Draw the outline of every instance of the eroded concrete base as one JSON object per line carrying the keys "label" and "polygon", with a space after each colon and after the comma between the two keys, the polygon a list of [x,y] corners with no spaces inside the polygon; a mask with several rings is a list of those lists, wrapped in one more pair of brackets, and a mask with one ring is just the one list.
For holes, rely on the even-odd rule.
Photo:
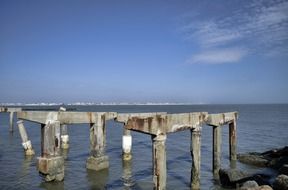
{"label": "eroded concrete base", "polygon": [[132,154],[130,153],[124,153],[122,154],[122,158],[124,161],[128,161],[132,159]]}
{"label": "eroded concrete base", "polygon": [[31,156],[35,154],[35,151],[32,149],[29,149],[25,150],[25,155],[27,156]]}
{"label": "eroded concrete base", "polygon": [[88,158],[86,164],[86,168],[89,169],[97,171],[107,168],[109,168],[109,157],[107,156],[95,157],[91,156],[89,157]]}
{"label": "eroded concrete base", "polygon": [[64,159],[62,156],[58,156],[56,157],[46,158],[42,157],[38,157],[37,160],[37,169],[47,182],[55,180],[58,181],[62,181],[64,178]]}

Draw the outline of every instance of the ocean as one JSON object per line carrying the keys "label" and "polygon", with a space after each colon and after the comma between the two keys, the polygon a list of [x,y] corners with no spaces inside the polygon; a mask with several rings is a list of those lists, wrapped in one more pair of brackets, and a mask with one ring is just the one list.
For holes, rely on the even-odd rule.
{"label": "ocean", "polygon": [[[122,163],[122,139],[123,125],[110,120],[106,124],[107,138],[106,153],[109,157],[110,165],[109,169],[98,172],[88,170],[85,168],[86,160],[89,155],[89,125],[69,125],[68,130],[70,141],[70,147],[68,151],[63,153],[66,157],[65,164],[65,177],[63,182],[55,182],[45,183],[39,175],[36,169],[36,159],[40,154],[40,124],[25,121],[24,124],[35,151],[36,155],[32,157],[25,157],[20,136],[16,124],[16,116],[15,118],[14,134],[9,134],[9,115],[6,113],[0,113],[0,190],[11,189],[31,190],[38,189],[56,190],[65,189],[91,189],[99,190],[103,189],[128,190],[149,190],[153,189],[152,177],[152,141],[149,135],[136,132],[132,132],[133,143],[132,148],[132,159],[131,163],[127,165]],[[137,112],[162,112],[175,113],[196,112],[203,111],[211,113],[215,113],[239,111],[239,118],[237,124],[237,147],[238,153],[253,152],[259,152],[288,145],[288,104],[274,104],[264,105],[258,104],[256,105],[130,105],[68,106],[66,107],[78,111],[86,111],[101,112],[110,111],[122,113]],[[167,159],[167,190],[172,190],[176,189],[183,190],[190,189],[190,172],[191,168],[190,139],[190,131],[183,131],[167,135],[166,143]],[[219,184],[218,180],[213,178],[212,167],[212,127],[204,125],[202,129],[201,164],[201,189],[205,190],[210,189],[222,189]],[[222,130],[222,154],[221,167],[225,168],[229,167],[228,127],[224,126]],[[237,162],[237,168],[241,169],[248,172],[262,172],[275,175],[275,171],[246,165]],[[57,109],[57,107],[25,106],[24,109]]]}

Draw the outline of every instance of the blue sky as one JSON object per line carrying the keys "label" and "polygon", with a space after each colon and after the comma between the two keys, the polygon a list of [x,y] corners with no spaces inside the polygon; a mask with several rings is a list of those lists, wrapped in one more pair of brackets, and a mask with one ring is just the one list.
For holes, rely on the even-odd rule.
{"label": "blue sky", "polygon": [[110,1],[27,1],[1,0],[0,5],[0,102],[19,102],[23,103],[44,102],[131,102],[180,102],[197,104],[202,103],[288,103],[288,1],[226,1],[222,0],[212,1]]}

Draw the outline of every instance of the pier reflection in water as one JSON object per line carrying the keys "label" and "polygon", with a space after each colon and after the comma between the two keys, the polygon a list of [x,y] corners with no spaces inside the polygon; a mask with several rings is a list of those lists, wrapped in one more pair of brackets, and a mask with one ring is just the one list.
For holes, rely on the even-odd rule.
{"label": "pier reflection in water", "polygon": [[123,182],[124,190],[130,190],[134,185],[135,184],[133,179],[132,176],[132,159],[128,160],[122,160],[122,166],[123,170],[122,177]]}
{"label": "pier reflection in water", "polygon": [[109,173],[109,169],[104,169],[100,171],[96,171],[87,169],[87,177],[90,187],[90,189],[97,190],[102,190],[106,189],[106,185],[108,181]]}

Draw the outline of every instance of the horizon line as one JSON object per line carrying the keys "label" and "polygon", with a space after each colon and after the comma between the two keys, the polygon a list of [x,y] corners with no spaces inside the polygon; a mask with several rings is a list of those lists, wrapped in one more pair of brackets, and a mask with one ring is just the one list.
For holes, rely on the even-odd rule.
{"label": "horizon line", "polygon": [[176,103],[178,102],[147,102],[143,103],[139,102],[135,102],[131,103],[127,102],[98,102],[100,103],[94,102],[79,102],[65,103],[42,102],[38,103],[0,103],[0,106],[59,106],[63,105],[72,106],[99,106],[104,105],[102,106],[111,105],[159,105],[260,105],[282,104],[288,104],[288,102],[265,102],[245,103],[211,103],[207,102],[207,103],[202,102],[200,103],[182,102]]}

